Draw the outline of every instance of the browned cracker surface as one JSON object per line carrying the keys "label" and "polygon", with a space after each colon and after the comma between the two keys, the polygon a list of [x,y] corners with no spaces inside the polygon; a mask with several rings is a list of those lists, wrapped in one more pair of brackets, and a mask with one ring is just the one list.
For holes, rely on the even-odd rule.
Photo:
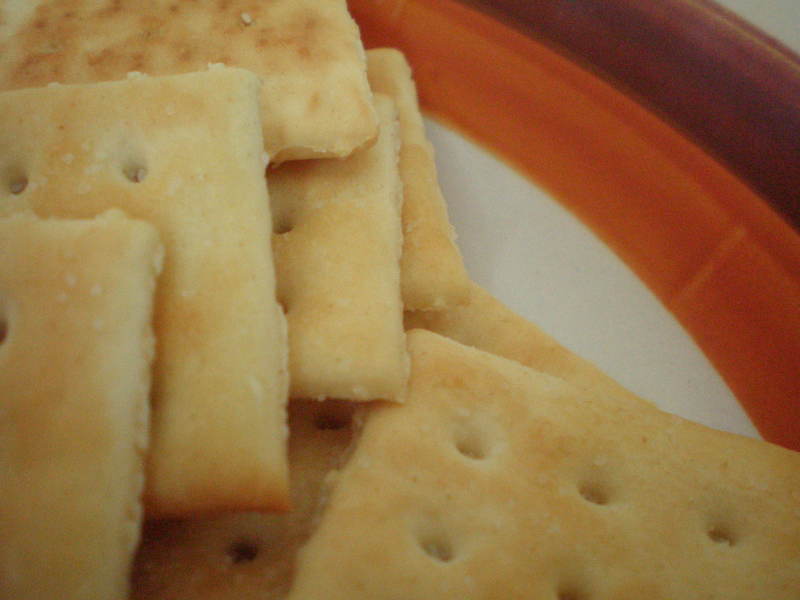
{"label": "browned cracker surface", "polygon": [[452,599],[524,598],[537,599],[796,599],[800,585],[800,455],[758,440],[715,431],[646,406],[626,407],[515,363],[459,344],[429,332],[418,330],[408,333],[412,365],[409,396],[405,405],[379,405],[371,411],[356,448],[338,479],[317,530],[299,555],[291,598]]}
{"label": "browned cracker surface", "polygon": [[147,432],[150,367],[154,346],[151,324],[155,279],[164,255],[155,230],[145,223],[130,220],[118,213],[80,221],[40,220],[29,214],[0,219],[0,541],[0,598],[7,600],[40,600],[48,597],[69,600],[99,600],[126,597],[129,571],[139,534]]}
{"label": "browned cracker surface", "polygon": [[0,89],[34,88],[54,81],[62,83],[90,83],[124,78],[132,70],[153,75],[170,75],[205,69],[209,63],[222,63],[251,70],[262,78],[261,106],[265,149],[276,160],[332,155],[344,156],[376,135],[376,118],[371,104],[363,49],[357,27],[349,15],[345,0],[227,0],[223,2],[208,0],[180,1],[168,0],[10,0],[0,4]]}

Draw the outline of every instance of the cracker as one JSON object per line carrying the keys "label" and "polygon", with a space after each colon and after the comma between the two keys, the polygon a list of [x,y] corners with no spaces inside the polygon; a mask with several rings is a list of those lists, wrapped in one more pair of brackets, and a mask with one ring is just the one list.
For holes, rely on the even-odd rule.
{"label": "cracker", "polygon": [[162,249],[154,227],[111,213],[90,221],[40,220],[29,214],[0,219],[0,491],[0,598],[19,600],[50,598],[90,600],[126,597],[129,572],[139,534],[148,416],[149,369],[154,347],[151,325],[155,279],[162,260]]}
{"label": "cracker", "polygon": [[383,48],[368,50],[368,78],[373,91],[390,96],[397,105],[400,127],[401,148],[400,153],[400,170],[404,188],[403,219],[404,238],[401,265],[401,282],[404,305],[409,310],[438,309],[466,303],[469,293],[469,281],[460,252],[455,243],[455,234],[448,217],[446,204],[437,180],[433,146],[427,139],[411,70],[403,54],[395,49]]}
{"label": "cracker", "polygon": [[377,142],[344,160],[323,160],[289,163],[268,173],[269,190],[277,233],[273,239],[279,296],[286,311],[289,328],[291,397],[307,398],[336,398],[357,400],[400,399],[408,373],[399,279],[402,236],[400,218],[402,191],[397,165],[398,143],[395,110],[389,98],[375,96],[381,125]]}
{"label": "cracker", "polygon": [[262,115],[265,149],[277,161],[318,156],[344,156],[374,137],[377,120],[371,105],[363,47],[355,24],[349,15],[345,0],[272,0],[263,3],[244,0],[186,2],[121,0],[32,0],[0,4],[0,19],[9,22],[0,29],[0,90],[42,86],[51,82],[70,83],[90,83],[124,78],[128,72],[142,72],[152,75],[170,75],[202,70],[210,63],[222,63],[251,70],[262,78]]}
{"label": "cracker", "polygon": [[587,360],[569,350],[534,324],[514,312],[477,284],[470,282],[470,295],[466,304],[441,311],[418,311],[406,313],[405,324],[407,329],[420,328],[435,332],[464,344],[513,360],[532,368],[561,378],[595,393],[615,398],[621,403],[633,405],[650,403],[624,387]]}
{"label": "cracker", "polygon": [[800,585],[800,454],[757,440],[715,431],[646,406],[626,407],[510,361],[417,329],[409,334],[412,368],[408,400],[404,405],[380,405],[371,411],[353,455],[341,474],[318,528],[299,556],[291,598],[480,598],[605,599],[636,598],[795,599]]}
{"label": "cracker", "polygon": [[199,73],[158,78],[144,77],[120,82],[40,88],[0,93],[0,212],[26,203],[42,216],[88,217],[114,206],[156,225],[168,251],[156,301],[155,326],[159,344],[154,376],[152,451],[148,460],[147,509],[151,516],[173,516],[237,509],[285,508],[288,500],[285,409],[287,390],[285,324],[275,296],[270,237],[271,225],[258,122],[258,80],[248,71],[220,67]]}
{"label": "cracker", "polygon": [[267,600],[284,598],[290,587],[296,553],[311,533],[326,490],[328,473],[340,465],[353,437],[352,413],[356,405],[349,402],[325,402],[296,400],[290,404],[290,433],[289,453],[292,482],[292,511],[284,514],[239,513],[211,519],[153,522],[146,524],[134,571],[132,600],[171,600],[175,598],[213,600],[251,599]]}

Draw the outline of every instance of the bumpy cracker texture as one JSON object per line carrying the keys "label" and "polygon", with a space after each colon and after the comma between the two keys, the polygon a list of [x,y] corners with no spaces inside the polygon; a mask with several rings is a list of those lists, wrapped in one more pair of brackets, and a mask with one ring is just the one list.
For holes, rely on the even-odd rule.
{"label": "bumpy cracker texture", "polygon": [[402,236],[400,219],[402,189],[397,167],[398,144],[395,108],[388,98],[375,96],[381,125],[379,137],[373,145],[343,160],[319,160],[285,164],[267,175],[276,230],[273,242],[280,299],[286,311],[289,328],[291,397],[296,398],[336,398],[356,400],[401,399],[407,374],[407,362],[400,290],[400,259]]}
{"label": "bumpy cracker texture", "polygon": [[285,323],[275,295],[270,238],[271,226],[259,123],[257,77],[240,69],[216,68],[202,73],[80,86],[60,86],[0,93],[0,213],[26,204],[43,216],[90,217],[114,206],[157,226],[166,248],[165,264],[156,299],[155,327],[159,345],[154,376],[152,450],[148,458],[147,509],[151,515],[177,516],[229,509],[283,508],[288,500],[285,409],[287,391]]}
{"label": "bumpy cracker texture", "polygon": [[265,149],[276,160],[334,155],[343,157],[376,135],[376,118],[371,105],[363,47],[356,26],[349,15],[345,0],[196,1],[154,0],[33,0],[29,3],[7,2],[0,6],[0,16],[10,23],[0,27],[0,90],[41,86],[54,81],[62,83],[90,83],[124,78],[131,70],[159,76],[202,70],[210,63],[222,63],[252,70],[264,80],[261,98]]}
{"label": "bumpy cracker texture", "polygon": [[353,455],[340,476],[318,528],[299,556],[292,598],[453,599],[513,598],[551,599],[796,599],[800,580],[800,455],[767,443],[712,430],[647,407],[633,409],[574,388],[560,380],[418,329],[409,334],[412,368],[409,397],[404,405],[381,405],[372,410]]}
{"label": "bumpy cracker texture", "polygon": [[151,522],[145,528],[134,572],[132,600],[171,600],[175,598],[213,600],[268,600],[284,598],[290,586],[297,551],[310,535],[327,490],[329,472],[340,465],[353,437],[352,413],[357,405],[347,402],[325,402],[296,400],[290,406],[290,436],[289,453],[292,478],[292,511],[284,514],[240,513],[202,520]]}
{"label": "bumpy cracker texture", "polygon": [[534,324],[515,313],[477,284],[470,282],[470,296],[466,304],[441,311],[420,311],[406,312],[405,325],[407,329],[420,328],[435,332],[464,344],[516,361],[526,366],[564,379],[573,384],[603,395],[614,398],[627,405],[646,404],[650,403],[629,391],[588,361],[570,351]]}
{"label": "bumpy cracker texture", "polygon": [[465,303],[469,294],[469,281],[460,252],[455,243],[455,234],[448,217],[446,204],[438,183],[433,148],[426,136],[411,70],[403,54],[395,49],[382,48],[368,51],[368,78],[373,91],[390,96],[397,105],[400,127],[401,148],[400,153],[400,171],[404,186],[403,227],[404,238],[401,265],[401,281],[404,304],[407,310],[440,309]]}
{"label": "bumpy cracker texture", "polygon": [[30,214],[0,220],[0,491],[0,599],[21,600],[49,598],[91,600],[126,597],[129,572],[139,534],[148,416],[148,398],[154,342],[151,327],[155,279],[164,255],[155,230],[145,223],[110,214],[91,221],[40,221]]}

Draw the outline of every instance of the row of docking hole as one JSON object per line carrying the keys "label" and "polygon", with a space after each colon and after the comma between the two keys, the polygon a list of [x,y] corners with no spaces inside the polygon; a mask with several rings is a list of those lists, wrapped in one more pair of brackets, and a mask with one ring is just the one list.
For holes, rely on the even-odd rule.
{"label": "row of docking hole", "polygon": [[[146,179],[148,172],[147,168],[140,164],[132,163],[122,167],[121,172],[126,179],[133,183],[140,183]],[[28,187],[29,183],[29,178],[25,175],[15,175],[7,178],[6,187],[7,191],[13,195],[21,195]]]}
{"label": "row of docking hole", "polygon": [[[140,183],[146,179],[148,172],[146,167],[138,163],[130,163],[122,168],[121,171],[125,178],[132,183]],[[11,195],[20,195],[29,187],[29,180],[27,176],[23,175],[16,175],[7,178],[6,188]],[[282,234],[287,233],[292,229],[292,225],[288,222],[284,223],[275,218],[273,225],[273,232],[276,234]]]}
{"label": "row of docking hole", "polygon": [[[130,183],[141,183],[147,178],[148,172],[147,168],[139,163],[129,163],[120,170],[122,174]],[[6,188],[9,193],[13,195],[19,195],[27,190],[30,182],[27,176],[18,174],[7,177]],[[288,233],[293,227],[291,223],[274,218],[273,229],[273,233],[278,234]],[[18,169],[16,173],[22,173]]]}
{"label": "row of docking hole", "polygon": [[[469,461],[480,461],[488,459],[493,452],[488,439],[482,436],[479,431],[460,428],[454,437],[453,444],[456,451]],[[433,535],[420,535],[417,539],[422,551],[437,563],[449,563],[456,558],[456,550],[449,539],[440,531]],[[257,559],[261,551],[260,544],[252,539],[238,539],[227,548],[227,556],[233,564],[249,563]],[[592,482],[577,485],[577,492],[586,503],[599,507],[605,507],[613,504],[613,498],[602,485]],[[348,415],[321,413],[316,416],[314,423],[318,430],[338,430],[352,426]],[[706,533],[711,542],[731,547],[736,544],[735,538],[727,527],[715,526],[708,529]],[[554,598],[558,600],[586,600],[591,596],[581,587],[567,585],[557,588]]]}

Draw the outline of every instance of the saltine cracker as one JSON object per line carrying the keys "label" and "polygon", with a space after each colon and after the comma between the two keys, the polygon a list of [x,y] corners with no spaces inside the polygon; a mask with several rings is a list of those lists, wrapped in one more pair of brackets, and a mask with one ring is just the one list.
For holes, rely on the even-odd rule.
{"label": "saltine cracker", "polygon": [[63,599],[68,600],[95,600],[126,597],[131,564],[139,536],[142,512],[140,499],[144,481],[144,458],[148,437],[148,403],[154,342],[151,325],[156,278],[164,254],[154,227],[110,212],[93,220],[41,220],[27,213],[0,220],[0,540],[0,598],[11,600]]}
{"label": "saltine cracker", "polygon": [[394,105],[388,98],[376,94],[375,101],[380,120],[380,132],[375,144],[341,160],[294,161],[269,172],[268,181],[276,231],[273,242],[279,297],[285,309],[289,326],[291,397],[296,398],[336,398],[362,401],[379,399],[401,400],[408,372],[400,288],[401,220],[402,186],[397,167],[399,143]]}
{"label": "saltine cracker", "polygon": [[156,226],[166,248],[165,266],[156,297],[155,328],[158,342],[154,376],[152,450],[149,455],[146,501],[149,516],[180,516],[238,509],[282,509],[288,505],[285,408],[287,392],[285,321],[276,299],[270,240],[271,227],[258,109],[259,83],[255,75],[244,70],[219,67],[202,72],[165,77],[137,77],[119,82],[38,88],[0,93],[0,214],[26,205],[42,216],[91,217],[113,206]]}
{"label": "saltine cracker", "polygon": [[455,241],[455,232],[449,221],[446,204],[438,183],[433,146],[427,139],[410,66],[400,51],[388,48],[370,49],[367,54],[369,82],[374,92],[389,95],[397,106],[399,119],[401,144],[399,165],[404,188],[403,217],[403,252],[401,260],[401,283],[404,304],[407,310],[438,310],[465,303],[469,295],[469,281],[460,252]]}

